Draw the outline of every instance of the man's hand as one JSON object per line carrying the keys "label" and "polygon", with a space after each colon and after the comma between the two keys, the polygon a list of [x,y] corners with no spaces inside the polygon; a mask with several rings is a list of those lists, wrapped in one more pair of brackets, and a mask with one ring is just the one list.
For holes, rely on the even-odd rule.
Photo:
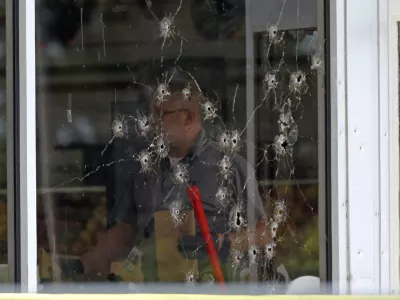
{"label": "man's hand", "polygon": [[124,223],[120,223],[106,231],[97,234],[97,243],[95,247],[92,251],[88,252],[81,256],[81,260],[83,264],[85,274],[96,272],[102,275],[107,275],[110,271],[110,265],[111,261],[119,257],[127,255],[132,247],[133,237],[134,234],[133,229],[130,224]]}

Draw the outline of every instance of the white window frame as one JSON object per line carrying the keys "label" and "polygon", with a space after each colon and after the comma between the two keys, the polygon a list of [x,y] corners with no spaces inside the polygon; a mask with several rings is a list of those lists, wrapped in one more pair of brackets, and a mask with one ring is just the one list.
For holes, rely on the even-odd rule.
{"label": "white window frame", "polygon": [[390,129],[389,133],[390,145],[390,158],[391,162],[390,169],[390,233],[391,237],[390,250],[390,257],[392,262],[390,271],[391,279],[391,284],[397,293],[400,291],[400,281],[399,254],[400,250],[399,235],[399,223],[400,179],[399,172],[400,161],[399,157],[400,153],[399,148],[399,127],[400,123],[399,116],[399,70],[399,44],[400,42],[398,37],[399,33],[400,15],[400,4],[398,1],[390,0],[389,7],[389,24],[388,28],[389,36],[389,75],[389,89]]}
{"label": "white window frame", "polygon": [[[333,278],[334,292],[355,294],[362,293],[378,293],[385,294],[398,292],[399,278],[398,237],[399,233],[398,222],[399,217],[397,188],[399,184],[393,171],[398,155],[392,146],[394,139],[398,145],[398,134],[393,137],[392,127],[393,119],[392,102],[389,102],[389,65],[394,63],[389,59],[388,33],[389,15],[389,0],[332,0],[330,9],[331,91],[331,149],[332,230]],[[398,119],[395,123],[398,128]]]}
{"label": "white window frame", "polygon": [[345,86],[346,79],[345,74],[345,41],[344,37],[345,29],[345,4],[344,0],[332,0],[330,4],[329,12],[330,16],[330,52],[331,56],[330,60],[331,70],[330,76],[331,82],[330,98],[331,122],[331,191],[331,220],[332,234],[331,238],[332,268],[332,288],[334,293],[344,294],[348,294],[347,270],[348,270],[347,247],[348,240],[347,211],[346,201],[347,197],[347,163],[346,159],[347,147],[347,140],[345,137],[346,119],[345,115],[346,111],[346,105],[345,101],[346,97]]}
{"label": "white window frame", "polygon": [[[7,167],[8,229],[8,255],[10,281],[18,280],[17,290],[23,292],[37,292],[37,253],[36,178],[36,76],[35,71],[36,67],[35,54],[35,1],[29,0],[6,0],[7,22],[7,88],[7,147],[8,163]],[[14,126],[14,115],[18,114],[18,126]],[[18,148],[13,147],[13,139],[17,139]],[[18,248],[20,253],[16,253]]]}
{"label": "white window frame", "polygon": [[19,152],[20,168],[19,172],[20,188],[20,210],[19,214],[20,218],[20,247],[21,251],[20,255],[21,273],[21,291],[26,292],[37,292],[37,217],[36,208],[37,199],[36,180],[36,71],[36,61],[35,57],[36,41],[35,23],[36,1],[28,0],[19,0],[19,47],[18,52],[19,58],[19,120],[20,148]]}

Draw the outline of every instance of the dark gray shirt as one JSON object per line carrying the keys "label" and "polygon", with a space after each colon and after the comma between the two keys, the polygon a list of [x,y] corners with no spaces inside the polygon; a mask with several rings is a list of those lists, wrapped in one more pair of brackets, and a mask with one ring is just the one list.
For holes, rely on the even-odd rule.
{"label": "dark gray shirt", "polygon": [[[155,212],[161,210],[169,210],[179,223],[179,215],[175,215],[176,210],[180,212],[192,208],[187,193],[188,185],[195,185],[199,187],[204,209],[212,232],[219,233],[226,233],[246,223],[250,224],[260,219],[265,219],[264,208],[256,184],[253,168],[249,168],[245,159],[239,155],[226,156],[219,148],[217,143],[208,138],[203,129],[197,138],[195,143],[188,155],[184,158],[173,169],[170,165],[168,158],[162,159],[150,174],[140,173],[140,166],[135,166],[130,179],[130,186],[125,192],[120,205],[118,214],[121,221],[133,223],[140,238],[152,233],[152,219]],[[180,175],[185,177],[181,182],[177,181],[179,174],[176,168],[188,172]],[[242,224],[235,223],[239,212]],[[229,170],[223,170],[224,165]],[[246,218],[250,214],[253,218]],[[247,170],[252,170],[248,175]],[[248,214],[249,208],[252,212]]]}

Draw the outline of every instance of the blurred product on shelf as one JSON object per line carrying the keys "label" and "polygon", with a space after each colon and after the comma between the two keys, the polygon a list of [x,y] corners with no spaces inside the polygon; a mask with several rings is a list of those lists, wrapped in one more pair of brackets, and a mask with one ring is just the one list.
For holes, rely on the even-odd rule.
{"label": "blurred product on shelf", "polygon": [[54,257],[48,253],[43,249],[38,249],[38,256],[39,274],[40,280],[41,282],[48,281],[60,281],[61,279],[61,270],[57,263],[54,261]]}
{"label": "blurred product on shelf", "polygon": [[0,200],[0,241],[7,241],[7,204],[5,200],[1,199]]}
{"label": "blurred product on shelf", "polygon": [[[106,228],[107,212],[107,203],[106,198],[103,193],[87,193],[76,192],[72,193],[49,193],[38,196],[38,247],[49,253],[53,252],[49,242],[55,237],[49,237],[50,233],[55,235],[56,248],[55,253],[61,255],[71,255],[75,256],[80,255],[93,247],[96,243],[96,237],[97,233],[102,231]],[[48,228],[49,224],[50,216],[48,216],[48,212],[52,214],[51,218],[54,218],[54,228]],[[2,215],[0,210],[0,235],[2,231]],[[45,207],[50,199],[52,205]]]}
{"label": "blurred product on shelf", "polygon": [[[6,264],[8,263],[7,254],[7,234],[8,230],[7,223],[7,203],[5,199],[0,199],[0,264]],[[4,282],[3,278],[5,278],[4,276],[0,275],[0,282]]]}

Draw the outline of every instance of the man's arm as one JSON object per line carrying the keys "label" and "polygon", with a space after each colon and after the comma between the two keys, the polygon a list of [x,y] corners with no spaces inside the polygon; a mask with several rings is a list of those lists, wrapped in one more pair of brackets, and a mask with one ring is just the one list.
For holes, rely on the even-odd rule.
{"label": "man's arm", "polygon": [[121,222],[105,232],[99,233],[97,239],[97,243],[94,249],[81,256],[81,261],[83,265],[85,274],[96,272],[100,272],[104,275],[108,274],[111,261],[118,257],[127,255],[131,249],[134,232],[132,225],[128,223]]}

